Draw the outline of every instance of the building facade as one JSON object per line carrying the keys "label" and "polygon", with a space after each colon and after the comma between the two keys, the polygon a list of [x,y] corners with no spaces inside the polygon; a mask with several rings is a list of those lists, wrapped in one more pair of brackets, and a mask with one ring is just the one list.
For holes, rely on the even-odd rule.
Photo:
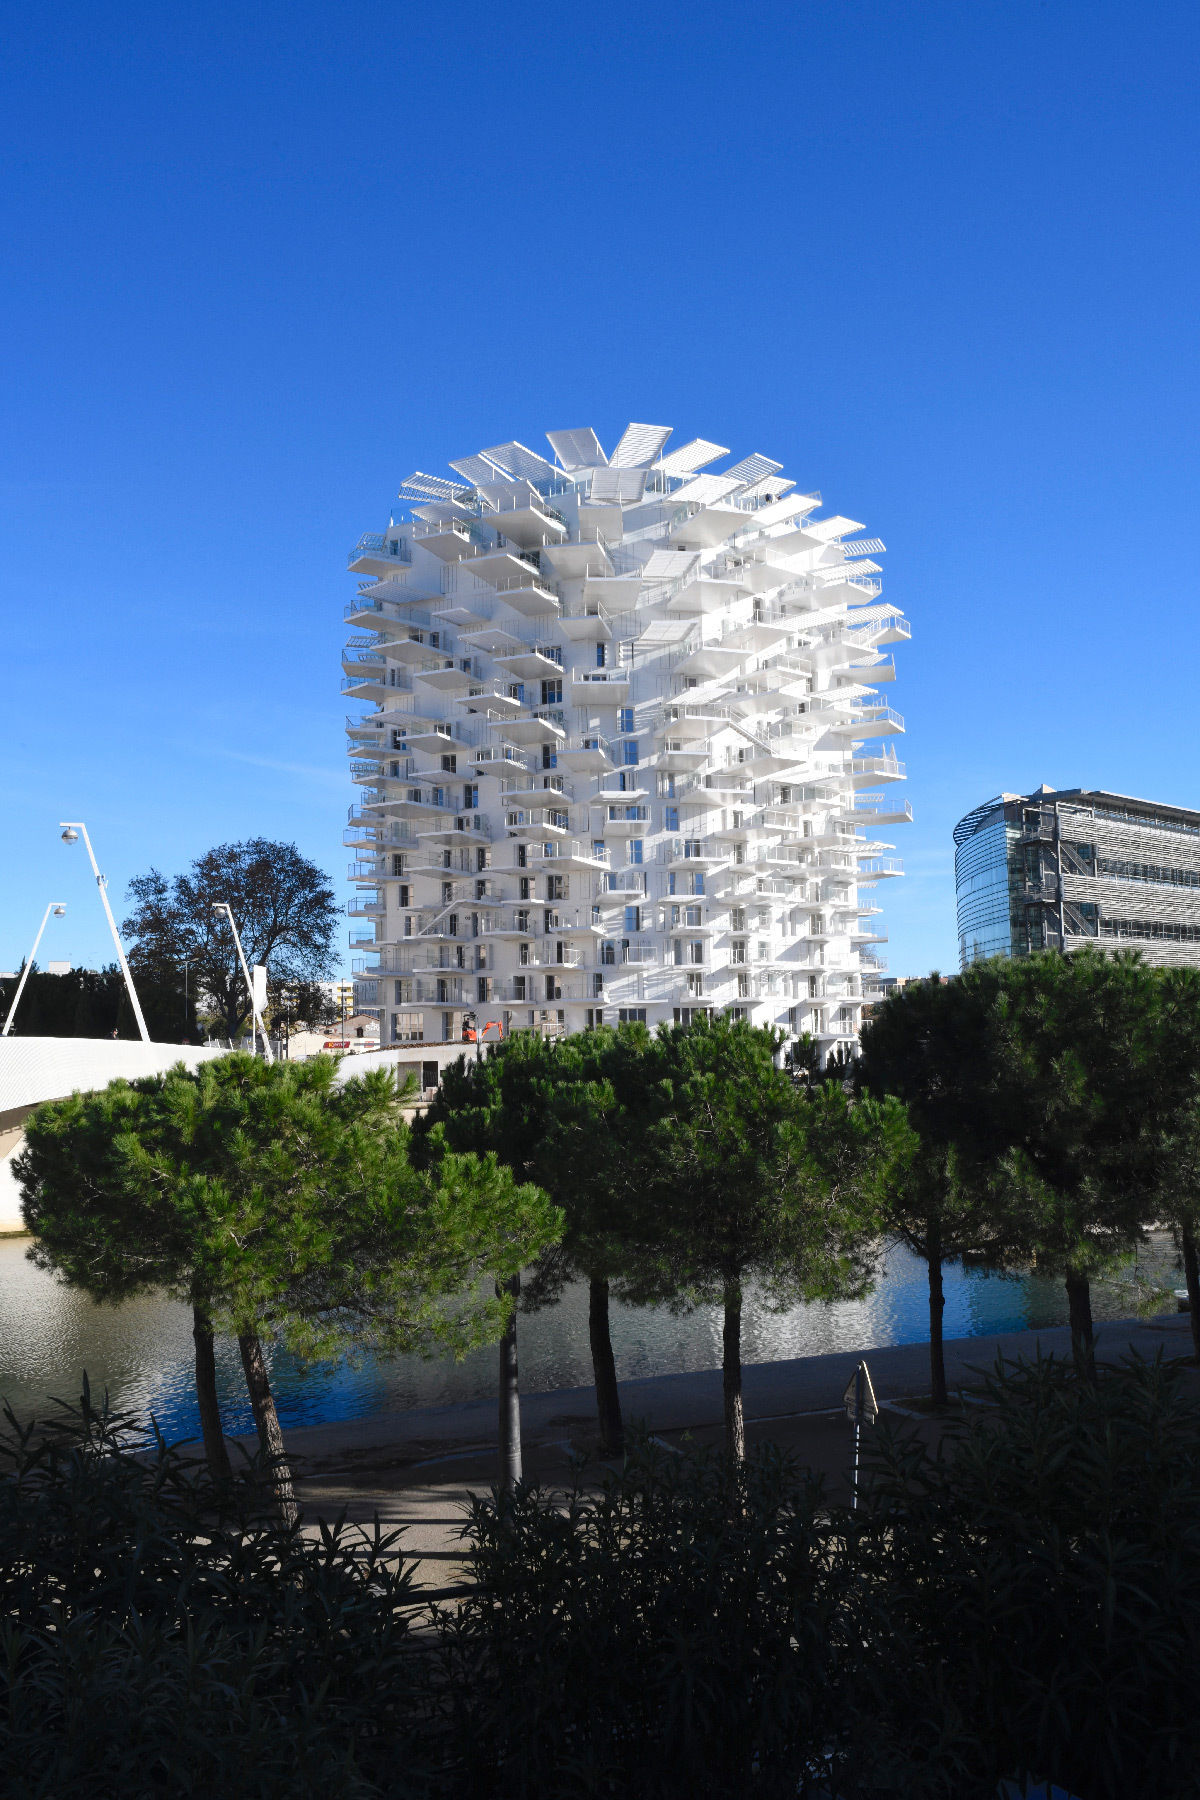
{"label": "building facade", "polygon": [[1046,947],[1071,951],[1087,943],[1140,948],[1154,964],[1200,966],[1200,813],[1099,791],[1043,788],[1029,795],[1002,794],[974,809],[954,829],[960,965],[995,955],[1021,956]]}
{"label": "building facade", "polygon": [[887,648],[910,636],[898,609],[880,600],[878,543],[844,516],[819,517],[820,495],[797,493],[777,462],[756,453],[715,472],[730,452],[702,439],[669,453],[667,428],[631,424],[608,457],[590,428],[548,432],[553,461],[512,442],[451,463],[452,478],[413,474],[384,533],[363,537],[348,559],[360,587],[348,607],[343,692],[366,708],[347,720],[352,777],[360,793],[349,814],[357,1008],[380,1017],[383,1042],[445,1041],[530,1027],[553,1033],[626,1020],[681,1021],[717,1009],[818,1039],[822,1053],[856,1045],[863,1001],[883,963],[878,891],[901,867],[867,830],[907,820],[910,809],[890,795],[905,773],[893,744],[904,723],[877,691],[896,674]]}

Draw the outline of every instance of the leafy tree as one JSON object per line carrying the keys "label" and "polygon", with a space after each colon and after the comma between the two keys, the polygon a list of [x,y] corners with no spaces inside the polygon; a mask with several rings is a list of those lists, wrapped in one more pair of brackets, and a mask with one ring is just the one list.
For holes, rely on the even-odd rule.
{"label": "leafy tree", "polygon": [[419,1139],[437,1129],[455,1149],[490,1152],[548,1193],[564,1214],[563,1236],[538,1261],[522,1300],[525,1311],[557,1302],[568,1280],[584,1278],[589,1286],[589,1327],[602,1451],[613,1455],[623,1448],[623,1428],[609,1317],[613,1285],[621,1293],[636,1267],[647,1287],[643,1173],[639,1158],[643,1149],[646,1063],[651,1041],[643,1025],[586,1031],[558,1041],[523,1032],[492,1048],[487,1058],[465,1057],[445,1072],[439,1094],[414,1128]]}
{"label": "leafy tree", "polygon": [[1093,1340],[1090,1282],[1093,1275],[1143,1240],[1148,1185],[1154,1172],[1150,1123],[1154,1075],[1153,1043],[1157,1005],[1156,978],[1137,952],[1106,953],[1085,948],[1066,956],[1057,951],[975,967],[959,980],[995,983],[1000,1041],[990,1102],[992,1139],[1007,1137],[1010,1149],[998,1160],[997,1185],[1030,1206],[1030,1231],[1039,1267],[1060,1272],[1067,1291],[1073,1343],[1090,1360]]}
{"label": "leafy tree", "polygon": [[137,981],[143,973],[163,984],[168,970],[177,971],[180,986],[185,959],[193,983],[215,1005],[226,1034],[232,1041],[251,1014],[251,1005],[226,918],[212,910],[215,901],[231,905],[248,963],[267,965],[272,989],[329,976],[335,968],[334,939],[340,915],[329,879],[293,845],[258,838],[213,848],[170,882],[155,869],[129,883],[135,909],[122,926],[123,935],[132,942],[128,957]]}
{"label": "leafy tree", "polygon": [[1151,1137],[1154,1169],[1153,1196],[1155,1217],[1171,1222],[1185,1273],[1195,1355],[1200,1358],[1200,1133],[1200,969],[1170,968],[1156,971],[1158,986],[1147,1124]]}
{"label": "leafy tree", "polygon": [[494,1159],[444,1153],[431,1173],[413,1169],[391,1072],[378,1069],[339,1085],[334,1058],[271,1066],[237,1053],[184,1069],[48,1104],[32,1115],[16,1172],[22,1184],[25,1220],[37,1239],[30,1257],[99,1300],[117,1301],[148,1289],[166,1289],[193,1307],[197,1388],[206,1453],[215,1474],[228,1475],[215,1389],[213,1332],[236,1334],[260,1441],[275,1467],[279,1506],[292,1510],[293,1494],[263,1350],[263,1338],[280,1340],[307,1357],[331,1356],[350,1346],[461,1353],[503,1332],[512,1303],[490,1290],[516,1273],[558,1230],[558,1215],[537,1188],[518,1185]]}
{"label": "leafy tree", "polygon": [[720,1017],[661,1031],[647,1058],[647,1077],[656,1117],[647,1130],[652,1166],[644,1202],[656,1236],[665,1245],[676,1294],[690,1301],[719,1302],[723,1307],[723,1378],[726,1448],[736,1460],[745,1454],[740,1331],[745,1284],[752,1279],[781,1310],[803,1300],[844,1298],[863,1292],[868,1283],[877,1224],[875,1191],[885,1158],[884,1139],[896,1125],[896,1108],[865,1103],[852,1107],[840,1083],[823,1083],[805,1093],[775,1063],[781,1041],[773,1031]]}
{"label": "leafy tree", "polygon": [[934,1402],[943,1405],[947,1397],[943,1336],[944,1294],[943,1265],[969,1251],[981,1252],[995,1265],[1027,1255],[1030,1233],[1026,1208],[1002,1204],[988,1177],[990,1165],[1006,1151],[1008,1134],[995,1102],[999,1020],[995,964],[976,976],[944,982],[937,973],[890,994],[864,1027],[856,1077],[857,1088],[881,1099],[889,1094],[904,1102],[908,1131],[897,1131],[883,1186],[886,1225],[928,1266],[931,1385]]}

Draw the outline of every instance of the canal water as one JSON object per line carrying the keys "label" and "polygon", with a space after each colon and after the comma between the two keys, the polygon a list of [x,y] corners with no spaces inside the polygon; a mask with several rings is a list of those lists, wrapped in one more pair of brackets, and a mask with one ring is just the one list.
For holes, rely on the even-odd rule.
{"label": "canal water", "polygon": [[[197,1435],[190,1310],[158,1297],[102,1308],[38,1270],[26,1258],[29,1239],[0,1240],[0,1395],[22,1417],[45,1412],[52,1397],[74,1401],[85,1369],[96,1395],[107,1389],[114,1406],[154,1417],[169,1441]],[[277,1347],[270,1354],[272,1381],[284,1426],[312,1424],[406,1408],[486,1398],[495,1393],[496,1352],[490,1347],[459,1362],[398,1357],[305,1368]],[[751,1297],[745,1310],[743,1352],[746,1363],[928,1340],[926,1266],[901,1245],[889,1248],[873,1293],[858,1301],[802,1306],[778,1315]],[[1033,1274],[1010,1279],[954,1264],[945,1269],[945,1336],[957,1338],[1066,1323],[1066,1303],[1061,1283]],[[618,1375],[621,1379],[719,1366],[722,1318],[715,1307],[678,1317],[664,1309],[613,1306],[612,1328]],[[558,1306],[519,1320],[521,1385],[527,1393],[591,1383],[586,1288],[572,1287]],[[236,1343],[221,1340],[216,1353],[225,1430],[235,1434],[254,1430]],[[1125,1317],[1138,1310],[1139,1288],[1131,1282],[1096,1287],[1093,1301],[1097,1319]],[[1173,1273],[1169,1240],[1160,1236],[1142,1257],[1140,1274],[1169,1289],[1182,1279]]]}

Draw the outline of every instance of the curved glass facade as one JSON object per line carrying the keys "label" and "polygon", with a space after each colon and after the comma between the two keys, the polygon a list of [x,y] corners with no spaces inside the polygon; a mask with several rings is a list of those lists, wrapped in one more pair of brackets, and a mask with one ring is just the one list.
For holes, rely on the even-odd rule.
{"label": "curved glass facade", "polygon": [[965,969],[969,963],[996,955],[1012,955],[1010,912],[1009,843],[1019,835],[1017,827],[1006,822],[1002,806],[992,818],[957,847],[955,861],[960,968]]}

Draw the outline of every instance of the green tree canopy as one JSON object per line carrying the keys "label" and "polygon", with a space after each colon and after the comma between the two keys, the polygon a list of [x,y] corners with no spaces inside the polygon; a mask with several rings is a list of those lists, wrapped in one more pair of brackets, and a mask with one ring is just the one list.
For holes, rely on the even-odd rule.
{"label": "green tree canopy", "polygon": [[196,1317],[198,1390],[210,1461],[222,1465],[214,1388],[206,1396],[201,1337],[218,1329],[238,1336],[260,1436],[271,1457],[282,1457],[282,1442],[261,1349],[262,1337],[281,1340],[307,1357],[335,1354],[350,1345],[460,1354],[502,1332],[510,1306],[494,1289],[536,1255],[561,1227],[557,1212],[538,1188],[518,1182],[495,1158],[445,1153],[431,1171],[413,1169],[392,1074],[378,1069],[340,1083],[334,1058],[271,1066],[243,1054],[228,1057],[45,1105],[28,1122],[26,1148],[17,1164],[35,1261],[101,1300],[120,1300],[147,1289],[166,1290],[192,1305]]}

